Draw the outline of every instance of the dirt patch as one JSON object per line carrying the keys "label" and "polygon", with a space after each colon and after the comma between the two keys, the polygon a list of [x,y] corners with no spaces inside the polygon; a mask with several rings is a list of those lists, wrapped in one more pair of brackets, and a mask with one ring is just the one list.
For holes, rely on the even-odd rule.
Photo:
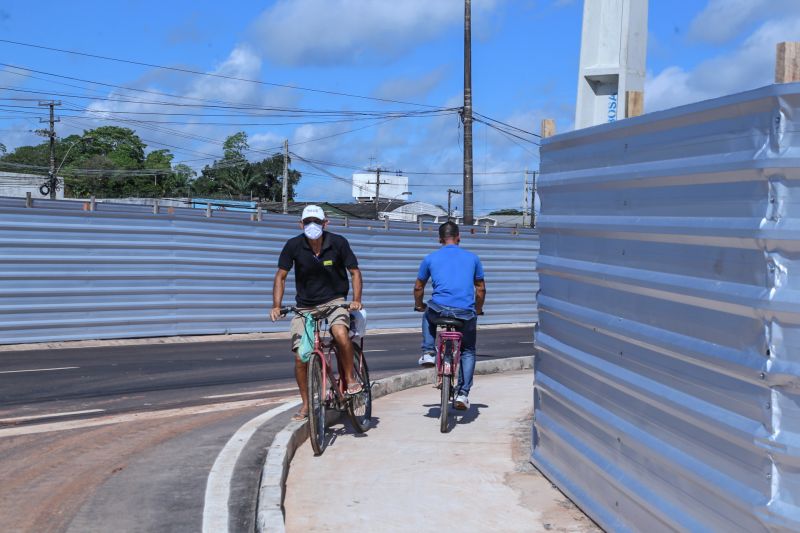
{"label": "dirt patch", "polygon": [[506,474],[506,483],[519,495],[519,505],[540,513],[540,522],[545,531],[579,533],[594,533],[603,531],[537,469],[530,461],[533,412],[532,410],[526,415],[516,420],[512,443],[512,456],[515,466],[514,472]]}
{"label": "dirt patch", "polygon": [[151,420],[72,430],[0,438],[0,514],[0,531],[31,532],[51,531],[56,532],[65,530],[81,507],[103,484],[108,478],[122,472],[135,457],[170,439],[182,434],[237,414],[235,410],[170,419]]}

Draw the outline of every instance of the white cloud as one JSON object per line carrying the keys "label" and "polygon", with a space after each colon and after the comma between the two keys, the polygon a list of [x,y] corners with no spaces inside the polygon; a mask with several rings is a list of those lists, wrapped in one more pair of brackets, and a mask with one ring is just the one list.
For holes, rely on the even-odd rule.
{"label": "white cloud", "polygon": [[[187,96],[195,98],[210,99],[216,99],[237,102],[253,101],[260,92],[260,88],[257,84],[229,79],[204,76],[197,78]],[[261,69],[261,59],[251,48],[245,45],[238,45],[218,67],[211,72],[212,74],[245,79],[258,79]]]}
{"label": "white cloud", "polygon": [[797,39],[800,32],[800,15],[781,18],[764,23],[734,51],[708,60],[689,70],[676,66],[668,67],[656,75],[648,75],[645,91],[645,104],[648,112],[743,91],[774,83],[775,48],[778,42]]}
{"label": "white cloud", "polygon": [[401,101],[421,101],[442,82],[449,70],[446,66],[441,66],[419,77],[403,77],[385,80],[372,95],[378,98]]}
{"label": "white cloud", "polygon": [[800,14],[800,3],[796,0],[709,0],[707,6],[692,21],[689,30],[689,37],[698,41],[718,44],[727,42],[737,37],[750,26],[764,21],[778,14]]}
{"label": "white cloud", "polygon": [[[327,65],[383,62],[398,57],[407,51],[437,36],[448,27],[463,23],[463,0],[400,0],[393,2],[382,0],[279,0],[263,13],[253,27],[253,41],[272,62],[285,65]],[[504,0],[482,0],[474,3],[473,11],[491,11]]]}

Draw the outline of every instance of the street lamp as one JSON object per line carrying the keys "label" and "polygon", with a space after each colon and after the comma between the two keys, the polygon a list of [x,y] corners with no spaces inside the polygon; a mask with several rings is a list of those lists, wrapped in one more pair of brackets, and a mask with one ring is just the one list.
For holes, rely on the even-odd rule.
{"label": "street lamp", "polygon": [[409,196],[413,194],[411,191],[405,191],[389,199],[389,201],[387,204],[386,208],[385,208],[387,212],[384,218],[388,218],[388,212],[392,202],[399,199],[399,197],[404,196]]}

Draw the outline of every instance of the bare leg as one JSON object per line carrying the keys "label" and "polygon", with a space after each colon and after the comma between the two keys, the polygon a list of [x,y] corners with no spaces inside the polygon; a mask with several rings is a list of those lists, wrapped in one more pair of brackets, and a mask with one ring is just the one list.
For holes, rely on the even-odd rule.
{"label": "bare leg", "polygon": [[357,383],[355,379],[353,371],[354,367],[354,357],[352,345],[349,336],[347,328],[341,325],[336,325],[331,328],[331,332],[337,347],[337,351],[338,367],[342,376],[344,377],[347,388]]}
{"label": "bare leg", "polygon": [[301,358],[297,356],[295,358],[295,375],[302,400],[301,412],[306,414],[309,412],[308,397],[308,384],[307,379],[308,367],[307,363],[302,362]]}

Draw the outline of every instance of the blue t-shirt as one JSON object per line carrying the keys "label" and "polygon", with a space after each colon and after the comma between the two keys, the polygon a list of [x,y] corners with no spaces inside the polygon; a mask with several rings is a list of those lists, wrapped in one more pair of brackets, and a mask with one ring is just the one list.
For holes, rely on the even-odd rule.
{"label": "blue t-shirt", "polygon": [[433,291],[431,299],[435,304],[462,309],[475,311],[475,304],[474,281],[484,279],[484,274],[481,262],[477,255],[452,244],[443,246],[438,250],[426,256],[419,267],[418,279],[426,282],[431,278]]}

